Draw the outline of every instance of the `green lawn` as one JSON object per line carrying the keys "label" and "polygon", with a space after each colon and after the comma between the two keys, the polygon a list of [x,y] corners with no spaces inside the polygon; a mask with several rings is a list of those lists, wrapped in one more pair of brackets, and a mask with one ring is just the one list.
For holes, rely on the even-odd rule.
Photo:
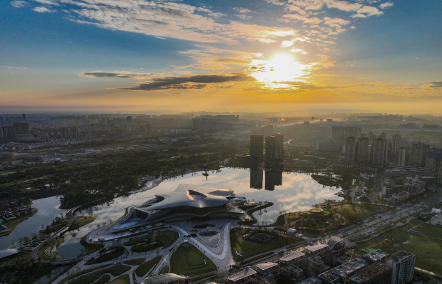
{"label": "green lawn", "polygon": [[212,261],[195,247],[192,244],[186,247],[182,245],[172,254],[170,261],[171,267],[170,272],[182,275],[192,276],[201,274],[216,270],[216,267]]}
{"label": "green lawn", "polygon": [[124,261],[125,264],[132,265],[139,265],[144,262],[145,259],[144,258],[140,258],[138,259],[134,259],[126,261]]}
{"label": "green lawn", "polygon": [[[45,244],[41,247],[37,253],[38,257],[43,260],[60,260],[61,258],[61,257],[56,251],[54,255],[52,255],[52,253],[52,248],[54,248],[54,245],[58,243],[58,241],[54,239],[52,239],[49,244]],[[50,249],[49,250],[51,253],[51,254],[47,255],[45,254],[46,249]]]}
{"label": "green lawn", "polygon": [[178,237],[178,233],[174,231],[162,231],[154,233],[153,233],[136,237],[124,243],[125,246],[134,246],[139,244],[150,243],[155,239],[155,240],[161,242],[162,246],[167,247],[171,245],[176,241]]}
{"label": "green lawn", "polygon": [[126,250],[122,246],[120,247],[115,247],[115,251],[114,251],[110,253],[106,253],[94,259],[89,260],[86,264],[89,265],[97,263],[105,262],[119,257],[123,255],[124,254]]}
{"label": "green lawn", "polygon": [[168,267],[170,266],[164,266],[159,272],[159,274],[169,273],[170,268]]}
{"label": "green lawn", "polygon": [[[256,230],[256,232],[262,232],[266,234],[273,235],[274,239],[270,240],[269,242],[263,243],[256,242],[251,240],[242,238],[243,235],[250,231],[250,229],[239,228],[231,229],[230,236],[232,252],[233,256],[236,261],[240,261],[268,251],[283,247],[283,246],[297,243],[303,240],[299,238],[287,238],[270,231],[260,231]],[[236,254],[236,252],[242,253],[242,257]]]}
{"label": "green lawn", "polygon": [[104,275],[95,282],[93,283],[96,284],[105,284],[109,282],[110,278],[110,276],[106,274],[107,275]]}
{"label": "green lawn", "polygon": [[346,204],[342,205],[334,206],[330,209],[340,214],[346,218],[346,222],[356,219],[363,220],[368,218],[374,215],[387,212],[393,209],[385,206],[366,204]]}
{"label": "green lawn", "polygon": [[[387,238],[390,240],[389,253],[390,254],[402,249],[414,253],[416,256],[416,267],[431,271],[442,275],[442,240],[435,239],[410,233],[399,228],[391,230],[372,240],[360,243],[356,246],[361,249],[368,248],[383,249],[383,245],[375,246],[373,245],[376,244]],[[416,227],[415,230],[427,235],[442,238],[442,229],[435,226],[431,227],[428,225],[424,224]]]}
{"label": "green lawn", "polygon": [[112,274],[114,276],[118,276],[130,270],[130,266],[124,265],[115,265],[117,266],[113,266],[103,269],[94,271],[90,273],[82,275],[68,282],[70,284],[82,284],[91,283],[99,279],[103,274],[108,273]]}
{"label": "green lawn", "polygon": [[96,217],[94,216],[75,216],[75,221],[70,225],[69,230],[74,230],[79,228],[94,221],[95,221]]}
{"label": "green lawn", "polygon": [[141,277],[148,273],[151,268],[153,267],[160,261],[161,257],[161,255],[139,265],[135,272],[138,277]]}
{"label": "green lawn", "polygon": [[116,279],[109,283],[110,284],[130,284],[130,282],[129,275],[126,274]]}

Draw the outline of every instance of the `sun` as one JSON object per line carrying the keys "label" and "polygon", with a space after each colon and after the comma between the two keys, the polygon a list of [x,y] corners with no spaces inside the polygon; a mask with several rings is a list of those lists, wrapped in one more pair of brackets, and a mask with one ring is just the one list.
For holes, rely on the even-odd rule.
{"label": "sun", "polygon": [[275,55],[268,60],[253,60],[251,64],[251,75],[259,82],[264,84],[265,88],[275,88],[292,89],[296,88],[296,82],[303,82],[303,76],[308,74],[309,65],[302,64],[296,60],[291,54],[280,53]]}

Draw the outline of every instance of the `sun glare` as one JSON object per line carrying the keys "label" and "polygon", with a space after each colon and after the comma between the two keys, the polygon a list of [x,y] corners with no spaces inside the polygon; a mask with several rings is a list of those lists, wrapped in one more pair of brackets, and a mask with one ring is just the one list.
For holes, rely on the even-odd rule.
{"label": "sun glare", "polygon": [[308,74],[309,65],[305,65],[297,62],[293,56],[289,54],[277,54],[268,60],[253,60],[251,64],[252,76],[265,85],[266,88],[296,89],[296,82],[302,82],[304,81],[302,77]]}

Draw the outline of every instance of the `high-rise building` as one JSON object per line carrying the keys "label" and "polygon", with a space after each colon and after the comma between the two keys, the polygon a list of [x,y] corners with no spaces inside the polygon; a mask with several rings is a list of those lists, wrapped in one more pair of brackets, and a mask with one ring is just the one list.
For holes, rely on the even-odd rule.
{"label": "high-rise building", "polygon": [[366,163],[370,163],[370,142],[369,138],[363,137],[358,139],[357,159],[358,162]]}
{"label": "high-rise building", "polygon": [[278,154],[277,153],[277,146],[278,140],[276,136],[270,136],[265,138],[265,163],[268,165],[270,165],[276,162]]}
{"label": "high-rise building", "polygon": [[372,163],[378,165],[384,165],[385,161],[386,163],[387,145],[387,140],[379,138],[377,139],[375,139],[373,145],[373,156]]}
{"label": "high-rise building", "polygon": [[429,144],[419,143],[413,143],[411,149],[410,154],[409,165],[417,168],[418,167],[425,167],[426,161],[427,153],[430,149],[430,145]]}
{"label": "high-rise building", "polygon": [[429,151],[428,151],[427,155],[426,168],[428,168],[431,176],[434,176],[437,184],[442,184],[442,149],[433,149]]}
{"label": "high-rise building", "polygon": [[263,160],[264,140],[264,136],[262,135],[250,135],[250,155],[252,160],[256,162],[262,162]]}
{"label": "high-rise building", "polygon": [[284,140],[284,136],[281,134],[276,134],[275,136],[277,140],[276,147],[276,161],[283,161],[284,159],[284,150],[283,146]]}
{"label": "high-rise building", "polygon": [[400,147],[399,150],[398,165],[403,166],[407,166],[409,163],[409,149],[405,147]]}
{"label": "high-rise building", "polygon": [[379,136],[378,138],[385,140],[386,140],[387,136],[386,138],[386,133],[384,132],[382,132]]}
{"label": "high-rise building", "polygon": [[345,159],[348,161],[355,161],[356,159],[356,141],[354,137],[348,137],[346,140],[345,155]]}
{"label": "high-rise building", "polygon": [[392,136],[392,154],[396,155],[398,154],[401,142],[401,135],[397,134]]}
{"label": "high-rise building", "polygon": [[387,263],[387,264],[392,270],[392,279],[391,284],[403,284],[411,281],[414,275],[415,255],[409,252],[405,251],[400,251],[392,255],[391,255]]}
{"label": "high-rise building", "polygon": [[26,118],[26,114],[22,114],[22,120],[24,121],[28,120]]}

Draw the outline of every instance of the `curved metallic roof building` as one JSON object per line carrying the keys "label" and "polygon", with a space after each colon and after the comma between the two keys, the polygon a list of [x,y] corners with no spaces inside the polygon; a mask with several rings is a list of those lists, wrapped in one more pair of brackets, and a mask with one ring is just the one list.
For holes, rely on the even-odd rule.
{"label": "curved metallic roof building", "polygon": [[180,184],[175,191],[162,194],[157,194],[154,198],[149,200],[138,207],[133,209],[127,216],[112,226],[112,232],[118,232],[150,225],[151,224],[176,221],[187,220],[197,217],[205,217],[221,219],[232,218],[240,218],[245,212],[232,203],[233,190],[213,188],[201,187],[185,184]]}

